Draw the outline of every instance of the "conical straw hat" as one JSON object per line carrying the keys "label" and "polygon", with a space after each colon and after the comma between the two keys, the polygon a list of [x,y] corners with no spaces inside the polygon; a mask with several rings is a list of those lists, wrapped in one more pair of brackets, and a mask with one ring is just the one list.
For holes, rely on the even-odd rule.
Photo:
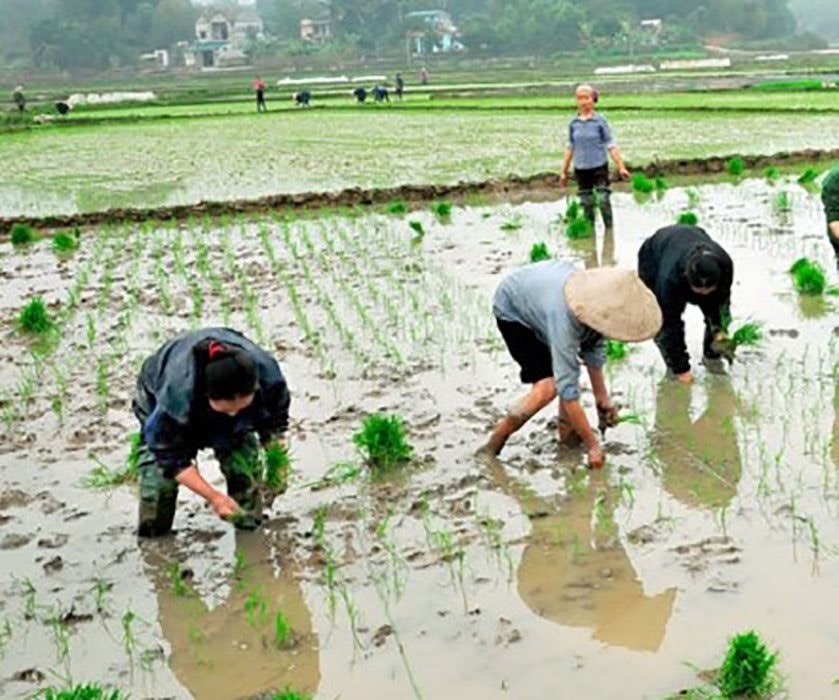
{"label": "conical straw hat", "polygon": [[572,274],[565,285],[565,297],[571,311],[579,321],[600,333],[607,338],[627,342],[639,342],[656,337],[662,325],[662,314],[654,294],[648,289],[635,272],[611,267],[577,271]]}

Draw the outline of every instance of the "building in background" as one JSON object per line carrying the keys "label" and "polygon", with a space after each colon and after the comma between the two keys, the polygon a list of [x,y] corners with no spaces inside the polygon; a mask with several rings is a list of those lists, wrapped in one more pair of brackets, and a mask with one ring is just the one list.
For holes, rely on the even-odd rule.
{"label": "building in background", "polygon": [[447,12],[440,10],[410,12],[405,16],[406,30],[406,37],[410,46],[410,53],[421,56],[431,53],[447,53],[464,51],[465,47],[459,40],[460,32],[453,22],[451,17]]}
{"label": "building in background", "polygon": [[249,63],[247,49],[251,43],[265,39],[264,22],[253,7],[243,7],[233,15],[221,12],[202,14],[195,23],[195,40],[184,49],[184,60],[187,67],[211,68],[244,65]]}

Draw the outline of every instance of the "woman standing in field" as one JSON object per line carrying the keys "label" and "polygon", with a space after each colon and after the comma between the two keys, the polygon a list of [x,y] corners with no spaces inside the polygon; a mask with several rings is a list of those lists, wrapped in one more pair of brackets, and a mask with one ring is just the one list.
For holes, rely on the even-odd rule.
{"label": "woman standing in field", "polygon": [[822,185],[822,191],[821,195],[827,222],[829,240],[833,248],[836,257],[837,271],[839,271],[839,166],[836,166],[829,172]]}
{"label": "woman standing in field", "polygon": [[595,220],[595,203],[599,204],[605,227],[612,228],[613,218],[610,195],[608,160],[610,154],[618,170],[620,177],[626,179],[630,175],[614,142],[609,124],[605,117],[596,111],[597,93],[590,85],[579,85],[575,93],[578,106],[578,113],[569,125],[568,142],[565,152],[561,175],[561,187],[567,186],[569,170],[573,161],[579,196],[586,216],[593,224]]}

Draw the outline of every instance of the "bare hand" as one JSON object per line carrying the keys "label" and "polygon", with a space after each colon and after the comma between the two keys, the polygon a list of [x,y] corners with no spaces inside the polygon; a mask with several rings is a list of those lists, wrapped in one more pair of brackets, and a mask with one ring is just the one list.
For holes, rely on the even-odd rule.
{"label": "bare hand", "polygon": [[599,469],[603,467],[605,463],[605,454],[599,444],[598,444],[588,450],[588,466],[592,469]]}
{"label": "bare hand", "polygon": [[560,180],[560,184],[561,188],[563,188],[567,187],[568,183],[568,174],[566,173],[561,173]]}
{"label": "bare hand", "polygon": [[607,401],[597,404],[597,411],[599,420],[598,427],[603,435],[608,428],[613,428],[619,424],[619,407],[609,399]]}
{"label": "bare hand", "polygon": [[210,503],[216,515],[222,519],[228,519],[236,513],[240,511],[240,507],[235,500],[220,492],[216,492],[211,498]]}
{"label": "bare hand", "polygon": [[686,372],[681,374],[676,375],[676,379],[681,383],[686,384],[692,384],[694,380],[693,375],[691,371]]}
{"label": "bare hand", "polygon": [[631,175],[628,169],[624,166],[623,166],[619,168],[619,175],[621,179],[626,180],[630,179]]}

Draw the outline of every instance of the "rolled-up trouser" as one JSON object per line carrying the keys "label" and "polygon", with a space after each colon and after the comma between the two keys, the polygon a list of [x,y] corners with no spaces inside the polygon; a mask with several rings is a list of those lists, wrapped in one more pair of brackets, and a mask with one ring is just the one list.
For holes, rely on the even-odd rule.
{"label": "rolled-up trouser", "polygon": [[[142,537],[155,537],[165,535],[171,531],[177,506],[178,482],[165,474],[146,445],[142,444],[139,450],[138,466],[139,488],[139,503],[138,534]],[[231,450],[215,450],[215,455],[226,480],[228,494],[251,516],[250,521],[261,518],[262,501],[259,489],[259,441],[255,433],[249,433]]]}
{"label": "rolled-up trouser", "polygon": [[593,224],[595,220],[595,208],[598,204],[606,227],[611,227],[613,222],[608,164],[605,164],[599,167],[590,169],[575,169],[575,177],[578,187],[578,193],[586,216]]}

